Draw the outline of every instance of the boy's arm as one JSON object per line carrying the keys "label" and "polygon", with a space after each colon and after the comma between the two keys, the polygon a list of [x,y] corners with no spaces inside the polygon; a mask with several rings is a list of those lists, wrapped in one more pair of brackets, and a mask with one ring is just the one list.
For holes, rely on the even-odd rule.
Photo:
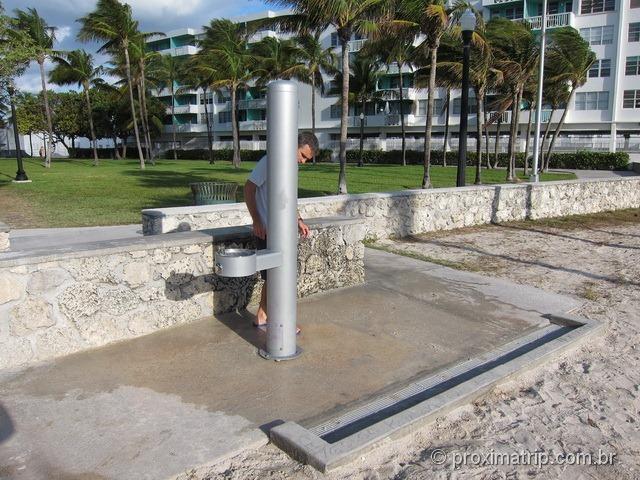
{"label": "boy's arm", "polygon": [[253,222],[253,232],[255,236],[261,239],[266,239],[266,229],[261,221],[257,210],[256,195],[257,188],[255,184],[249,180],[247,180],[244,187],[244,196],[247,207]]}

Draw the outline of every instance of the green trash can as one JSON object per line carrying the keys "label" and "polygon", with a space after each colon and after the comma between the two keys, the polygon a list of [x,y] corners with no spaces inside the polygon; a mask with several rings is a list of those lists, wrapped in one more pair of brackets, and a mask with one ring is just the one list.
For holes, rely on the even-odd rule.
{"label": "green trash can", "polygon": [[238,186],[236,183],[226,182],[199,182],[197,183],[191,183],[190,186],[193,196],[195,205],[208,205],[217,204],[236,203],[236,194]]}

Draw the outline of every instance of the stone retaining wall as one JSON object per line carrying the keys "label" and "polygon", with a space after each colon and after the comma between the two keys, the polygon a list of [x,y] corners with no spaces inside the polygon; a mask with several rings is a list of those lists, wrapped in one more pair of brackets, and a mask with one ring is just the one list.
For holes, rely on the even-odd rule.
{"label": "stone retaining wall", "polygon": [[[496,222],[554,217],[640,207],[640,177],[627,177],[618,179],[599,179],[483,186],[422,190],[409,190],[396,192],[333,196],[299,199],[299,209],[303,217],[340,215],[365,217],[366,236],[380,238],[459,228]],[[246,224],[251,220],[244,204],[238,204],[142,210],[143,231],[147,235],[178,231]]]}
{"label": "stone retaining wall", "polygon": [[0,223],[0,252],[4,251],[9,250],[10,246],[10,238],[9,240],[10,229],[7,225],[1,222]]}
{"label": "stone retaining wall", "polygon": [[[0,258],[0,368],[12,368],[141,335],[215,314],[242,309],[259,298],[261,283],[257,277],[233,279],[219,277],[213,273],[214,252],[223,246],[254,247],[249,229],[245,227],[202,232],[190,232],[75,246],[73,251],[21,254]],[[298,291],[301,296],[331,289],[359,284],[364,281],[364,252],[362,219],[332,219],[309,221],[313,236],[300,242],[298,263],[299,271]]]}

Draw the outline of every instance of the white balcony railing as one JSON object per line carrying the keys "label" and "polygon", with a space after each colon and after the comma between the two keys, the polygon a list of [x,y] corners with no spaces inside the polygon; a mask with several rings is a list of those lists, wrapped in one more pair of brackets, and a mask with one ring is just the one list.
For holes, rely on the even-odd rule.
{"label": "white balcony railing", "polygon": [[267,103],[266,97],[265,98],[257,99],[240,100],[238,103],[238,109],[266,109]]}
{"label": "white balcony railing", "polygon": [[[573,26],[574,22],[574,14],[571,12],[565,12],[567,13],[562,13],[547,15],[547,28],[555,28],[567,26]],[[538,30],[542,28],[542,16],[537,16],[525,19],[531,24],[531,29]]]}
{"label": "white balcony railing", "polygon": [[363,47],[367,40],[365,39],[362,39],[358,40],[353,40],[349,42],[349,51],[352,52],[356,52],[360,51]]}
{"label": "white balcony railing", "polygon": [[[195,114],[200,112],[199,105],[176,105],[174,108],[174,114]],[[167,107],[166,113],[170,115],[171,113],[171,106]]]}
{"label": "white balcony railing", "polygon": [[189,45],[185,46],[173,48],[171,54],[174,56],[195,55],[199,50],[199,48],[195,46]]}
{"label": "white balcony railing", "polygon": [[165,125],[163,129],[165,133],[171,133],[175,130],[176,133],[193,133],[206,132],[206,124],[179,124],[175,125]]}
{"label": "white balcony railing", "polygon": [[[386,100],[400,100],[399,88],[385,88],[380,90],[384,95]],[[414,88],[403,88],[402,91],[403,96],[403,100],[415,100],[418,95],[418,90]]]}

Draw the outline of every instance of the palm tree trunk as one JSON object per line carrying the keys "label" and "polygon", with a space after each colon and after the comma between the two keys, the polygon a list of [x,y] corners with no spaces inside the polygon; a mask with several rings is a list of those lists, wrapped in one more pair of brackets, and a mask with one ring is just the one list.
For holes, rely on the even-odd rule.
{"label": "palm tree trunk", "polygon": [[424,189],[431,188],[430,174],[431,152],[431,138],[433,118],[433,111],[436,76],[437,52],[437,45],[431,49],[429,87],[427,105],[427,113],[425,129],[424,163],[424,170],[422,183],[421,187]]}
{"label": "palm tree trunk", "polygon": [[399,92],[400,106],[399,110],[400,114],[401,134],[402,165],[406,167],[406,143],[405,122],[404,118],[403,97],[403,83],[402,64],[398,61],[399,73],[399,83],[400,81]]}
{"label": "palm tree trunk", "polygon": [[[312,72],[311,79],[311,86],[312,90],[311,95],[312,96],[311,101],[311,113],[312,133],[315,137],[316,133],[316,116],[315,112],[316,106],[316,93],[315,80],[315,76]],[[312,161],[314,165],[316,162],[316,155],[314,150]]]}
{"label": "palm tree trunk", "polygon": [[171,85],[171,106],[172,128],[172,133],[173,153],[174,161],[178,160],[177,159],[177,145],[176,132],[175,109],[175,99],[174,82],[173,78],[170,79]]}
{"label": "palm tree trunk", "polygon": [[513,159],[515,155],[516,137],[518,124],[517,126],[518,117],[517,112],[519,111],[518,98],[518,91],[516,91],[513,97],[512,112],[512,116],[510,128],[510,136],[508,144],[508,160],[506,181],[513,182],[515,179],[513,165]]}
{"label": "palm tree trunk", "polygon": [[483,100],[483,121],[484,125],[485,145],[486,164],[486,168],[491,168],[489,149],[489,129],[487,123],[487,116],[486,99],[486,95]]}
{"label": "palm tree trunk", "polygon": [[145,169],[145,159],[142,150],[135,107],[133,91],[133,84],[132,80],[130,60],[127,42],[123,46],[125,57],[125,61],[127,78],[131,110],[133,121],[134,131],[141,169]]}
{"label": "palm tree trunk", "polygon": [[338,194],[347,194],[346,171],[346,153],[348,112],[349,82],[349,50],[348,39],[341,39],[342,67],[342,84],[341,107],[341,119],[340,142],[339,161],[340,165],[338,189]]}
{"label": "palm tree trunk", "polygon": [[240,164],[240,147],[238,126],[237,115],[237,88],[234,84],[231,89],[231,97],[232,119],[232,129],[233,151],[233,158],[232,162],[235,168],[239,168]]}
{"label": "palm tree trunk", "polygon": [[482,100],[484,96],[484,92],[476,92],[476,107],[477,111],[476,116],[476,127],[477,131],[476,154],[477,157],[476,162],[476,173],[475,184],[480,186],[481,182],[482,152],[482,122],[481,118],[482,108]]}
{"label": "palm tree trunk", "polygon": [[153,150],[153,146],[151,138],[151,133],[148,118],[148,113],[146,97],[146,83],[144,59],[140,59],[140,69],[141,73],[140,80],[141,93],[142,93],[141,107],[143,111],[142,117],[144,122],[146,133],[145,131],[145,136],[146,142],[148,146],[148,155],[152,165],[155,165],[155,156]]}
{"label": "palm tree trunk", "polygon": [[[360,121],[360,138],[358,167],[364,167],[363,163],[364,131],[364,119],[363,117]],[[363,116],[364,115],[365,107],[365,102],[363,99],[361,106]]]}
{"label": "palm tree trunk", "polygon": [[29,136],[30,152],[30,156],[33,157],[33,149],[32,136],[32,132],[29,132]]}
{"label": "palm tree trunk", "polygon": [[446,91],[445,106],[446,115],[445,122],[444,138],[443,149],[443,166],[447,167],[447,149],[449,137],[450,117],[450,95],[451,93],[448,87]]}
{"label": "palm tree trunk", "polygon": [[544,164],[545,157],[543,152],[545,151],[545,144],[549,134],[551,130],[551,124],[553,116],[556,110],[555,107],[553,107],[545,128],[545,132],[543,138],[541,142],[539,154],[541,159],[539,166],[540,171],[546,172],[545,162]]}
{"label": "palm tree trunk", "polygon": [[209,117],[207,102],[207,87],[203,87],[204,101],[204,107],[206,123],[209,155],[209,164],[214,164],[213,143],[212,138],[211,125],[211,121]]}
{"label": "palm tree trunk", "polygon": [[48,94],[46,86],[46,82],[44,66],[44,58],[39,58],[38,61],[41,77],[42,89],[46,116],[48,133],[47,138],[47,143],[46,154],[45,167],[50,169],[51,165],[52,142],[53,132],[52,119],[50,105],[49,106]]}
{"label": "palm tree trunk", "polygon": [[495,169],[498,167],[499,163],[499,146],[501,129],[502,121],[502,116],[500,116],[497,122],[496,133],[495,143],[494,148],[494,163],[492,168]]}
{"label": "palm tree trunk", "polygon": [[99,165],[99,162],[97,150],[97,144],[92,113],[92,107],[90,99],[88,84],[86,82],[83,86],[87,105],[87,111],[90,129],[92,143],[93,145],[94,163],[95,167]]}
{"label": "palm tree trunk", "polygon": [[148,134],[147,121],[147,117],[143,102],[142,89],[139,82],[136,88],[137,90],[138,101],[140,106],[140,114],[142,131],[146,153],[146,157],[151,161],[150,142]]}
{"label": "palm tree trunk", "polygon": [[118,145],[118,140],[117,136],[113,136],[112,141],[113,139],[114,151],[114,158],[119,160],[121,157]]}
{"label": "palm tree trunk", "polygon": [[561,118],[552,137],[546,157],[545,164],[545,171],[549,170],[550,159],[551,155],[555,142],[558,137],[561,130],[565,122],[568,111],[568,105],[572,102],[576,89],[575,87],[572,87],[569,98],[566,104]]}
{"label": "palm tree trunk", "polygon": [[524,175],[527,175],[528,171],[528,158],[530,139],[532,122],[533,112],[534,112],[532,104],[530,104],[528,124],[527,125],[525,145],[524,167],[523,172]]}

